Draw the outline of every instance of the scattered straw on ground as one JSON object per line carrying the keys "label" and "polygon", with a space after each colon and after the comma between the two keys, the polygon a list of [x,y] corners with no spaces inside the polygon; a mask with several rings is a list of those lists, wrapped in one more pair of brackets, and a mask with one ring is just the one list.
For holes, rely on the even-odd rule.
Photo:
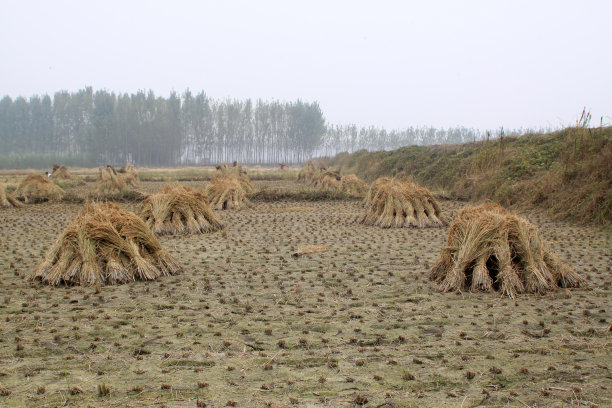
{"label": "scattered straw on ground", "polygon": [[578,287],[585,283],[584,279],[570,267],[564,264],[544,245],[535,226],[523,219],[513,215],[497,204],[485,204],[478,206],[469,206],[460,211],[450,229],[446,246],[441,252],[439,260],[430,272],[430,278],[438,283],[442,291],[459,291],[466,290],[491,292],[498,291],[512,297],[520,293],[543,293],[559,287]]}
{"label": "scattered straw on ground", "polygon": [[55,184],[46,177],[41,175],[30,175],[23,180],[19,186],[15,194],[16,198],[23,199],[24,203],[39,202],[61,199],[64,194],[64,190]]}
{"label": "scattered straw on ground", "polygon": [[206,186],[206,193],[210,200],[211,206],[214,210],[239,209],[251,205],[246,192],[240,181],[239,176],[233,175],[227,175],[225,176],[217,176]]}
{"label": "scattered straw on ground", "polygon": [[6,208],[15,207],[21,207],[23,204],[16,199],[15,199],[13,195],[7,191],[7,185],[3,183],[0,183],[0,207]]}
{"label": "scattered straw on ground", "polygon": [[[359,222],[366,225],[377,225],[385,228],[394,227],[416,227],[420,228],[445,225],[443,219],[440,208],[430,192],[425,188],[413,182],[390,179],[374,182],[370,192],[366,195],[366,210],[364,215],[359,218]],[[367,200],[371,200],[369,206]]]}
{"label": "scattered straw on ground", "polygon": [[187,234],[206,233],[216,231],[224,227],[210,208],[209,200],[205,193],[188,187],[180,186],[166,186],[160,191],[147,197],[143,203],[139,214],[153,232],[159,235],[170,234]]}
{"label": "scattered straw on ground", "polygon": [[313,254],[325,252],[329,250],[330,249],[328,245],[306,245],[308,246],[304,246],[298,247],[298,248],[297,252],[293,253],[292,256],[295,257],[300,257],[298,256]]}
{"label": "scattered straw on ground", "polygon": [[123,210],[119,205],[112,203],[88,203],[83,210],[66,228],[56,240],[42,262],[35,270],[31,278],[53,285],[65,284],[88,285],[118,284],[138,280],[152,280],[161,276],[172,275],[181,271],[181,267],[161,245],[147,225],[135,214]]}

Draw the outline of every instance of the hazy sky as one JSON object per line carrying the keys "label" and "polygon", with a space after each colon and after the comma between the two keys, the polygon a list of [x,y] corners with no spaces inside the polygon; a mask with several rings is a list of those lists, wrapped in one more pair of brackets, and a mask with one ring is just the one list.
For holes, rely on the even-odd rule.
{"label": "hazy sky", "polygon": [[447,127],[459,125],[476,128],[561,126],[575,122],[583,106],[591,109],[594,120],[612,123],[612,1],[291,1],[175,1],[24,1],[0,0],[0,95],[27,96],[65,90],[74,91],[87,86],[125,93],[148,88],[165,97],[173,90],[205,91],[210,97],[319,101],[329,123],[383,126],[390,129],[421,125]]}

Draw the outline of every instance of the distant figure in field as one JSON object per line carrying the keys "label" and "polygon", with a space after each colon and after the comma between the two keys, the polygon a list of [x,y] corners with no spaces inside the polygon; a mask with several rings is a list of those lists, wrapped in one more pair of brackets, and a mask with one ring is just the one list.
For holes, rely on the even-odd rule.
{"label": "distant figure in field", "polygon": [[50,178],[51,176],[51,172],[50,174],[47,170],[45,173],[45,174],[47,178]]}
{"label": "distant figure in field", "polygon": [[290,167],[284,163],[280,163],[279,165],[281,170],[284,170],[285,167]]}

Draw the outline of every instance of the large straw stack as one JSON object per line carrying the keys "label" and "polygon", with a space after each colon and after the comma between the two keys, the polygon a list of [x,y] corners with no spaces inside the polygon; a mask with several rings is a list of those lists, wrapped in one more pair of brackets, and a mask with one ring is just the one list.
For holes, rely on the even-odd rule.
{"label": "large straw stack", "polygon": [[61,199],[64,194],[64,190],[55,184],[46,177],[41,175],[30,175],[22,181],[16,191],[15,196],[20,199],[22,199],[25,203],[49,201]]}
{"label": "large straw stack", "polygon": [[559,287],[575,287],[583,285],[585,280],[570,267],[562,263],[543,243],[536,228],[527,221],[512,214],[497,204],[485,204],[478,206],[469,206],[460,211],[450,228],[446,247],[441,250],[440,258],[429,274],[430,278],[438,283],[441,291],[461,291],[465,290],[490,292],[497,291],[512,297],[522,293],[543,293]]}
{"label": "large straw stack", "polygon": [[181,267],[161,245],[153,233],[143,221],[133,213],[125,211],[115,203],[88,203],[83,210],[66,228],[56,240],[41,263],[33,273],[32,278],[53,285],[65,284],[72,285],[93,285],[118,284],[138,280],[152,280],[161,276],[172,275],[181,271]]}
{"label": "large straw stack", "polygon": [[384,178],[373,183],[364,201],[366,205],[366,212],[360,217],[359,222],[366,225],[376,225],[384,228],[395,227],[415,227],[419,228],[437,226],[441,226],[445,224],[440,208],[430,192],[425,188],[413,182]]}
{"label": "large straw stack", "polygon": [[24,205],[12,196],[12,194],[8,192],[7,187],[5,183],[0,182],[0,207],[5,208],[16,207],[20,207]]}
{"label": "large straw stack", "polygon": [[159,235],[170,234],[191,234],[212,232],[224,228],[223,224],[219,221],[210,207],[208,198],[204,192],[181,186],[166,186],[160,191],[147,197],[141,206],[140,215],[154,233]]}

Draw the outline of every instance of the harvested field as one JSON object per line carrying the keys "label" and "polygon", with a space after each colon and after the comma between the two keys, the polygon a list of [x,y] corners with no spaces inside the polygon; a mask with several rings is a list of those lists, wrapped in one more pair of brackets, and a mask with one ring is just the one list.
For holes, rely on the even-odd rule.
{"label": "harvested field", "polygon": [[[183,267],[183,273],[153,281],[101,287],[55,287],[27,282],[26,277],[43,258],[55,238],[81,210],[82,205],[51,202],[0,210],[0,406],[194,407],[198,406],[279,407],[350,407],[367,402],[366,407],[587,406],[612,406],[610,351],[612,239],[609,230],[579,227],[533,213],[521,214],[537,227],[550,248],[588,280],[586,288],[564,289],[540,295],[518,295],[516,300],[490,293],[441,293],[427,277],[447,239],[448,227],[420,229],[394,228],[388,229],[351,223],[363,209],[358,200],[254,202],[251,209],[221,211],[219,217],[227,229],[211,234],[160,237],[160,242]],[[465,204],[445,199],[438,204],[450,219]],[[329,247],[327,251],[292,257],[300,248],[313,245]],[[302,189],[277,181],[254,183],[257,187]],[[156,192],[163,183],[141,182],[142,192]],[[125,203],[121,206],[135,212],[139,203]],[[71,192],[86,193],[86,188],[77,187]],[[185,184],[202,188],[205,182]]]}

